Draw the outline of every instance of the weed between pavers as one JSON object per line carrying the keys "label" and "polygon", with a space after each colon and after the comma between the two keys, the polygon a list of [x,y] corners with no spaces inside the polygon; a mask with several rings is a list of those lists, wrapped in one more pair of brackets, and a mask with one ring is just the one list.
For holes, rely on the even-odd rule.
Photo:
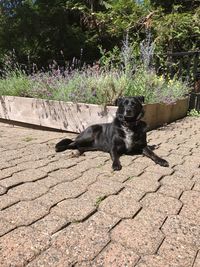
{"label": "weed between pavers", "polygon": [[100,164],[95,168],[100,168],[104,166],[104,164],[102,163]]}
{"label": "weed between pavers", "polygon": [[22,141],[29,142],[34,140],[36,138],[30,137],[25,137],[25,139],[24,137]]}
{"label": "weed between pavers", "polygon": [[104,196],[100,196],[96,199],[95,206],[98,207],[102,201],[106,198],[105,194]]}
{"label": "weed between pavers", "polygon": [[130,176],[126,179],[129,180],[130,180],[134,178],[134,176]]}

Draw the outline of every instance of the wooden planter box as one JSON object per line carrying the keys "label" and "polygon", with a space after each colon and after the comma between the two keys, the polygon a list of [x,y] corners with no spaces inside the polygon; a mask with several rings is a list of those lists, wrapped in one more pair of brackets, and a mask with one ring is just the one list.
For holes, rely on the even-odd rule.
{"label": "wooden planter box", "polygon": [[[110,122],[112,121],[118,108],[113,106],[104,107],[99,105],[78,103],[77,104],[69,102],[58,101],[28,98],[8,96],[0,96],[0,119],[8,121],[17,122],[29,124],[33,126],[41,126],[56,129],[72,132],[79,133],[88,126],[92,124]],[[187,113],[188,107],[188,97],[183,99],[179,100],[174,104],[148,104],[144,105],[145,113],[144,119],[152,130],[157,127],[184,117]]]}

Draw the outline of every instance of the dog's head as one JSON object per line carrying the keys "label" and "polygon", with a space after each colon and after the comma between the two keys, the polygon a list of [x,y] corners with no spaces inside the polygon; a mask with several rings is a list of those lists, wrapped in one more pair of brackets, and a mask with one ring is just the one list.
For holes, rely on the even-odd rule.
{"label": "dog's head", "polygon": [[142,96],[136,96],[134,97],[126,97],[118,98],[116,102],[116,103],[118,107],[117,111],[116,116],[120,121],[131,122],[136,122],[140,120],[143,116],[144,114],[144,110],[142,104],[144,101],[144,97]]}

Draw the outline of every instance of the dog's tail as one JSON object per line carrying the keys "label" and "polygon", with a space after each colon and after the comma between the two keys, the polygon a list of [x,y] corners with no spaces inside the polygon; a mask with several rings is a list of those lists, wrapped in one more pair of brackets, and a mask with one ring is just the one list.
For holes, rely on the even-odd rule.
{"label": "dog's tail", "polygon": [[67,149],[75,149],[77,148],[75,142],[72,140],[67,138],[65,139],[64,139],[57,143],[55,147],[55,151],[57,152],[61,152]]}

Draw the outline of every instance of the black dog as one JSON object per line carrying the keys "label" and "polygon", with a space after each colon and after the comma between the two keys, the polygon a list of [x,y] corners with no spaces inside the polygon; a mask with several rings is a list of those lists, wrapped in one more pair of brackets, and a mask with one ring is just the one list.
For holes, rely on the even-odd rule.
{"label": "black dog", "polygon": [[142,154],[152,159],[156,163],[160,165],[165,167],[169,166],[167,161],[157,156],[147,145],[146,134],[147,126],[145,122],[140,120],[144,114],[142,103],[140,103],[144,101],[144,97],[126,97],[118,99],[118,108],[116,113],[116,117],[112,123],[98,124],[90,126],[80,133],[74,141],[70,139],[64,139],[55,145],[56,152],[60,152],[69,149],[78,149],[80,155],[86,151],[100,151],[109,152],[111,156],[113,162],[112,166],[113,170],[120,170],[122,167],[119,159],[122,154]]}

